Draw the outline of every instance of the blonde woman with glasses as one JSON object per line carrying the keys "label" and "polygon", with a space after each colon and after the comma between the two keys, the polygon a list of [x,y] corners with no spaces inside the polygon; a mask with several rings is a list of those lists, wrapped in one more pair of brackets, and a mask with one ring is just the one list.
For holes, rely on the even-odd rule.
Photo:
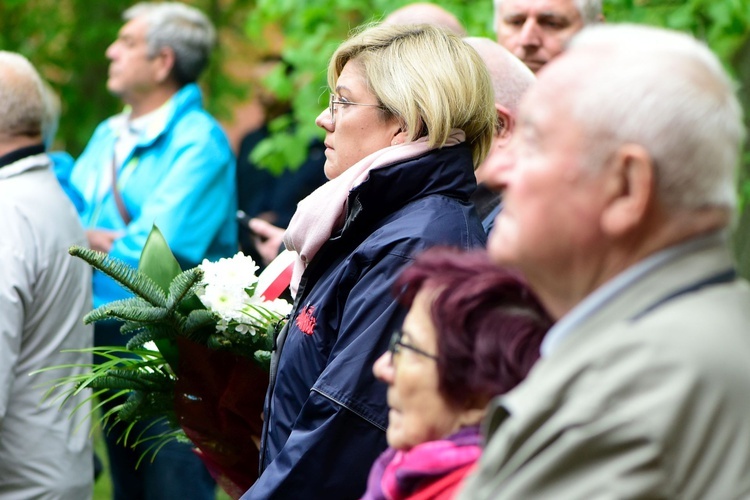
{"label": "blonde woman with glasses", "polygon": [[298,253],[291,284],[296,302],[287,327],[277,340],[264,416],[265,424],[261,447],[261,476],[243,498],[356,498],[364,494],[369,467],[385,448],[388,413],[385,386],[376,380],[370,367],[387,349],[391,333],[401,326],[406,312],[390,293],[400,269],[425,249],[439,244],[466,249],[484,245],[484,231],[469,199],[476,186],[473,169],[484,159],[491,144],[495,121],[492,85],[479,55],[457,36],[428,25],[378,26],[365,29],[343,43],[335,52],[327,69],[331,96],[315,123],[325,130],[325,173],[329,181],[300,203],[284,237],[286,247]]}

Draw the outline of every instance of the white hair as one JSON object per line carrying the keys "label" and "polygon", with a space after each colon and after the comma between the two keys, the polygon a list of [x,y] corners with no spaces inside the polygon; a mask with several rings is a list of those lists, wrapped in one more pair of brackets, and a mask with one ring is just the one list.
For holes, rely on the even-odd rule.
{"label": "white hair", "polygon": [[[599,22],[602,14],[602,0],[572,0],[579,13],[580,14],[584,24],[590,24]],[[496,21],[503,0],[494,0],[495,16]]]}
{"label": "white hair", "polygon": [[45,113],[45,108],[43,100],[43,86],[41,78],[36,70],[28,60],[20,54],[0,50],[0,132],[10,135],[40,136]]}
{"label": "white hair", "polygon": [[522,97],[527,90],[532,86],[536,79],[533,72],[519,59],[502,46],[494,41],[487,38],[477,37],[468,37],[463,40],[475,49],[486,65],[492,82],[496,103],[502,106],[512,113],[516,113]]}
{"label": "white hair", "polygon": [[586,53],[596,58],[590,69],[571,89],[571,119],[580,124],[591,139],[590,159],[600,164],[620,146],[627,143],[639,144],[649,152],[656,167],[657,194],[665,207],[694,209],[709,206],[732,207],[736,204],[735,173],[744,136],[742,109],[735,94],[735,86],[716,57],[706,46],[689,35],[650,27],[630,25],[601,25],[585,29],[573,38],[567,55]]}

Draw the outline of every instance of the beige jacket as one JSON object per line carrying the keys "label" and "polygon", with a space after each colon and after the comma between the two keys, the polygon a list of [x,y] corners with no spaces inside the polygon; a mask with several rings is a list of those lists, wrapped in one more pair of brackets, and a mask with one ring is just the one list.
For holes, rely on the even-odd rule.
{"label": "beige jacket", "polygon": [[743,280],[710,286],[663,301],[667,297],[731,268],[730,256],[718,237],[702,248],[680,256],[636,283],[595,313],[535,367],[527,380],[490,410],[488,422],[489,442],[475,474],[468,479],[458,498],[560,499],[639,498],[725,499],[750,497],[750,289]]}

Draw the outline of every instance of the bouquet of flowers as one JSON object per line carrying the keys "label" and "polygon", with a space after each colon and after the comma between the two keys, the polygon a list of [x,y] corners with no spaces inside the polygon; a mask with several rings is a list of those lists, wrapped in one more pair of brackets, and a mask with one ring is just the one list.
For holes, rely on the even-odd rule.
{"label": "bouquet of flowers", "polygon": [[75,246],[70,251],[132,292],[134,297],[101,306],[84,317],[85,322],[116,319],[123,322],[121,332],[132,336],[125,347],[98,347],[90,350],[105,361],[90,365],[91,371],[76,377],[58,380],[54,388],[67,386],[66,395],[93,388],[91,399],[99,398],[94,410],[126,398],[123,403],[108,405],[109,410],[102,413],[103,423],[113,420],[128,426],[125,435],[128,446],[142,444],[140,437],[129,432],[137,422],[156,419],[167,420],[172,430],[149,443],[149,451],[156,454],[166,440],[177,439],[191,441],[216,480],[230,496],[237,497],[248,488],[257,477],[258,452],[257,441],[262,429],[262,405],[268,382],[268,367],[275,334],[281,327],[292,305],[277,297],[284,288],[265,273],[257,277],[258,268],[251,258],[241,254],[214,262],[205,261],[199,266],[183,272],[159,230],[155,226],[147,239],[137,270],[103,253]]}

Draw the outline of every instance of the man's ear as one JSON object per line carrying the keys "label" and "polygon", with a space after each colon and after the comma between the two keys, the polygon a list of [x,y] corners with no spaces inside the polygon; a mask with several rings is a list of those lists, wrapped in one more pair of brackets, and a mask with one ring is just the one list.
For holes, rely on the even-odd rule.
{"label": "man's ear", "polygon": [[495,108],[497,116],[497,129],[495,133],[496,145],[502,147],[506,146],[509,143],[515,128],[515,120],[512,113],[508,109],[497,103],[495,103]]}
{"label": "man's ear", "polygon": [[170,78],[175,64],[175,55],[173,49],[170,47],[162,47],[154,58],[154,64],[156,65],[155,74],[155,78],[157,82],[162,83]]}
{"label": "man's ear", "polygon": [[606,207],[601,216],[602,230],[607,234],[614,236],[622,236],[645,221],[653,207],[655,196],[656,185],[655,164],[650,154],[642,146],[635,144],[625,144],[619,148],[606,168],[607,179],[604,185],[605,194],[608,198]]}

